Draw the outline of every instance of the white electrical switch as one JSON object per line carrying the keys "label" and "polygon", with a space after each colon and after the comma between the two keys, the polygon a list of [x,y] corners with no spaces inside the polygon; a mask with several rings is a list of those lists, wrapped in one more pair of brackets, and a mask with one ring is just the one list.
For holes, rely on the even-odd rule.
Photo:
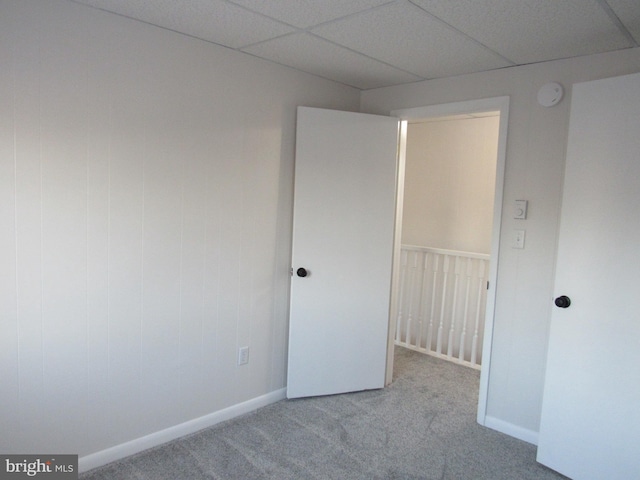
{"label": "white electrical switch", "polygon": [[514,211],[514,219],[526,219],[527,213],[527,200],[515,200]]}
{"label": "white electrical switch", "polygon": [[519,249],[524,249],[525,235],[525,230],[514,230],[513,232],[512,243],[512,248]]}

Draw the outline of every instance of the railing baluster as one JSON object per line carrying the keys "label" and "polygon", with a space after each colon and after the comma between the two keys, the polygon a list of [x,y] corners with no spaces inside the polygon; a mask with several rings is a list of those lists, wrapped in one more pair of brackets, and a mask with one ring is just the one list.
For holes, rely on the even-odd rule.
{"label": "railing baluster", "polygon": [[396,343],[400,343],[401,339],[402,325],[403,310],[404,294],[405,278],[407,262],[407,258],[408,252],[404,249],[401,253],[401,260],[400,283],[398,295],[398,313],[396,323],[396,335],[395,339]]}
{"label": "railing baluster", "polygon": [[466,335],[468,319],[468,310],[470,295],[470,289],[472,277],[473,259],[467,256],[466,263],[466,282],[463,319],[461,335],[460,334],[459,361],[461,363],[465,361],[466,341]]}
{"label": "railing baluster", "polygon": [[431,307],[427,335],[426,348],[429,352],[433,352],[432,344],[433,338],[433,333],[435,314],[435,303],[437,283],[437,278],[439,263],[440,255],[433,253],[433,271],[432,288],[430,302]]}
{"label": "railing baluster", "polygon": [[446,301],[447,285],[449,266],[449,255],[444,255],[443,270],[443,279],[441,300],[441,304],[440,321],[437,334],[437,342],[436,353],[440,356],[442,353],[442,338],[444,326],[444,322],[446,310]]}
{"label": "railing baluster", "polygon": [[480,311],[482,300],[482,291],[484,286],[485,270],[485,261],[481,261],[479,266],[478,277],[478,292],[476,304],[476,309],[475,322],[474,333],[472,342],[471,365],[474,366],[477,364],[478,338],[479,329],[480,323]]}
{"label": "railing baluster", "polygon": [[422,340],[424,327],[425,305],[425,294],[427,270],[427,264],[428,254],[427,252],[423,252],[421,260],[422,269],[421,272],[421,277],[420,292],[418,302],[419,307],[417,316],[418,320],[418,325],[416,342],[416,346],[420,349],[422,348]]}
{"label": "railing baluster", "polygon": [[451,359],[453,356],[454,338],[454,334],[456,326],[456,320],[457,300],[459,283],[460,271],[460,257],[456,255],[454,262],[454,281],[452,301],[451,317],[450,324],[448,340],[447,351],[447,357]]}
{"label": "railing baluster", "polygon": [[408,311],[405,335],[405,342],[406,346],[411,346],[411,339],[413,316],[414,297],[414,293],[416,289],[415,281],[417,266],[417,260],[418,252],[413,252],[412,257],[413,261],[410,267],[406,267],[409,269],[408,278],[408,287],[409,292],[408,299]]}

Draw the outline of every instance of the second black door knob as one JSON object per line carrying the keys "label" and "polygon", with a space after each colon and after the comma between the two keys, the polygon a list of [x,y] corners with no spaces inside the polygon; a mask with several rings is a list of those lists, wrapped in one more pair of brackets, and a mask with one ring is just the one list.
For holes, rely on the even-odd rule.
{"label": "second black door knob", "polygon": [[571,301],[569,297],[562,295],[564,296],[557,297],[555,300],[555,305],[560,308],[567,308],[571,305]]}

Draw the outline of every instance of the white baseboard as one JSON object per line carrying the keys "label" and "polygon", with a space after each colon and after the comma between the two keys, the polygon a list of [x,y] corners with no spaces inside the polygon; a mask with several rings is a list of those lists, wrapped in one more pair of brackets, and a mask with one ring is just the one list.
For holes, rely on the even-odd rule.
{"label": "white baseboard", "polygon": [[170,441],[242,415],[286,398],[286,388],[278,390],[189,421],[168,428],[104,450],[79,458],[79,472],[84,472],[154,447]]}
{"label": "white baseboard", "polygon": [[520,427],[494,417],[489,416],[485,416],[484,426],[532,444],[537,446],[538,442],[538,432]]}

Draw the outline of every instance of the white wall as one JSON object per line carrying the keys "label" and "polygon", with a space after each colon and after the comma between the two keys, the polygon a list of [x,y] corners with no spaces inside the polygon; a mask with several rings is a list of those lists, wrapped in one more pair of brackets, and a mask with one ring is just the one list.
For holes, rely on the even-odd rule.
{"label": "white wall", "polygon": [[499,117],[453,119],[408,124],[402,234],[402,244],[416,245],[480,253],[490,253],[493,213]]}
{"label": "white wall", "polygon": [[[361,95],[361,111],[387,114],[390,110],[509,95],[510,99],[509,127],[507,144],[504,201],[498,277],[496,311],[487,410],[493,425],[532,441],[536,440],[539,423],[550,315],[552,306],[554,269],[572,83],[632,73],[640,71],[640,48],[564,60],[367,91]],[[536,99],[537,90],[548,81],[558,81],[566,87],[568,96],[559,104],[551,109],[538,106]],[[529,199],[529,215],[526,221],[512,219],[512,204],[515,199]],[[526,228],[525,250],[510,249],[511,234],[515,228]]]}
{"label": "white wall", "polygon": [[[7,453],[77,453],[84,456],[282,389],[285,385],[295,112],[297,104],[357,111],[360,94],[356,90],[161,29],[62,0],[3,0],[0,6],[0,335],[0,451]],[[249,365],[236,367],[237,347],[251,347]]]}

